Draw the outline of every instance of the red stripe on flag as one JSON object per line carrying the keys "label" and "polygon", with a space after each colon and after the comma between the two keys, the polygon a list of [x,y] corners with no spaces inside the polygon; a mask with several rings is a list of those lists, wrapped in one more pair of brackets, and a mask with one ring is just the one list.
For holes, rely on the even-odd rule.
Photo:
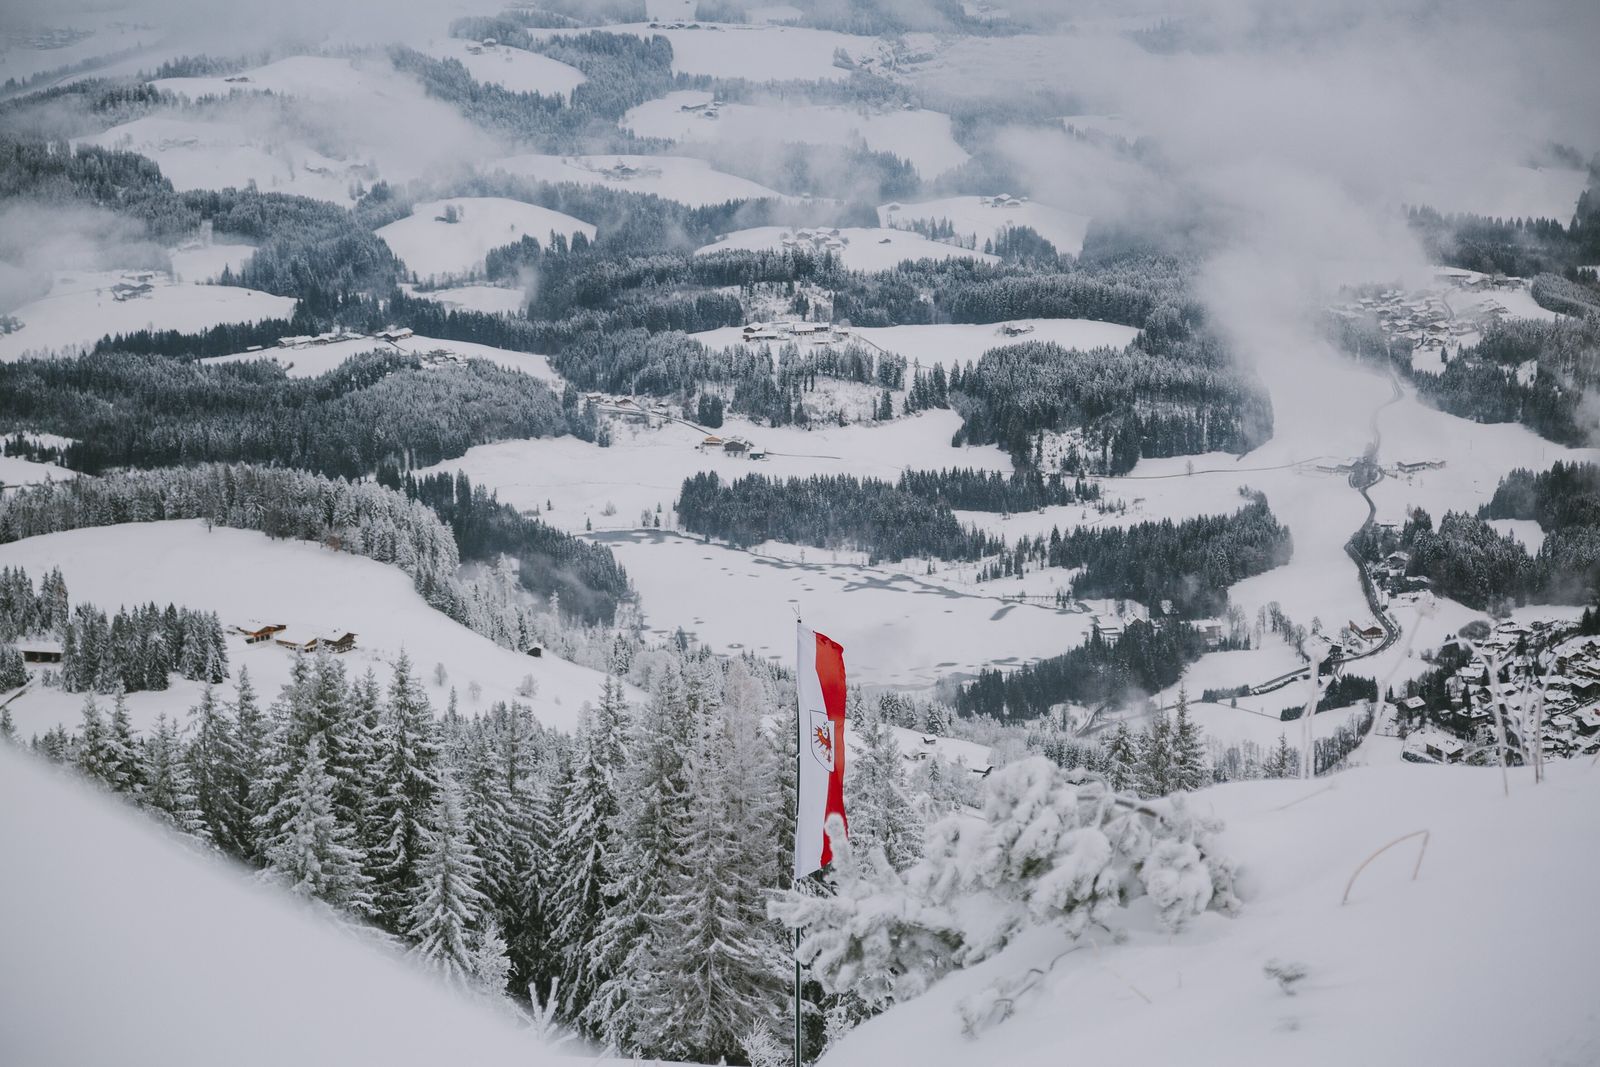
{"label": "red stripe on flag", "polygon": [[[816,668],[828,718],[833,728],[835,756],[828,784],[825,818],[837,815],[848,824],[844,804],[846,680],[842,646],[818,632],[816,636]],[[832,859],[831,845],[825,832],[820,863],[827,865]]]}

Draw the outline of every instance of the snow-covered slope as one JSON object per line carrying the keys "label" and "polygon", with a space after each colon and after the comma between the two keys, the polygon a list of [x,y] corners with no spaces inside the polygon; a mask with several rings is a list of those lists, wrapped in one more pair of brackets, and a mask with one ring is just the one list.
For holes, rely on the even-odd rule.
{"label": "snow-covered slope", "polygon": [[[905,260],[967,258],[996,263],[996,257],[966,248],[931,240],[909,231],[884,228],[841,228],[837,236],[839,246],[826,246],[847,269],[869,271],[889,269]],[[736,231],[697,250],[697,255],[723,251],[746,251],[775,250],[786,247],[795,231],[782,226],[765,226]],[[807,243],[802,247],[811,248],[813,244]]]}
{"label": "snow-covered slope", "polygon": [[457,60],[463,64],[473,79],[481,83],[498,85],[512,92],[533,92],[549,95],[570,96],[573,90],[587,79],[575,68],[538,53],[503,45],[485,49],[481,44],[457,38],[447,38],[424,45],[420,50],[436,58]]}
{"label": "snow-covered slope", "polygon": [[[261,533],[218,527],[208,530],[201,521],[175,521],[83,529],[23,539],[0,547],[0,566],[22,566],[36,580],[52,567],[61,567],[73,601],[89,601],[105,609],[154,601],[217,612],[226,629],[255,618],[286,624],[292,633],[316,634],[338,629],[357,633],[357,648],[343,657],[347,667],[358,675],[370,667],[382,676],[401,649],[409,654],[437,711],[444,708],[451,686],[458,690],[463,713],[486,709],[494,701],[523,699],[515,693],[525,675],[538,682],[537,696],[529,702],[542,723],[571,730],[583,704],[599,694],[603,676],[548,654],[536,659],[499,646],[427,605],[400,569],[304,541],[271,540]],[[257,691],[270,700],[288,678],[295,653],[271,644],[247,645],[234,636],[227,645],[233,672],[247,665]],[[21,735],[45,732],[57,722],[76,724],[81,697],[38,686],[11,705]],[[182,716],[195,701],[196,686],[174,680],[174,689],[163,693],[133,693],[128,700],[136,727],[144,728],[161,711]],[[431,675],[436,662],[446,668],[445,685],[438,686]],[[481,702],[474,704],[468,693],[474,681],[482,687]]]}
{"label": "snow-covered slope", "polygon": [[859,140],[872,150],[890,153],[907,160],[926,178],[933,178],[967,161],[969,155],[954,139],[949,116],[936,111],[903,108],[872,110],[838,106],[781,103],[721,104],[712,111],[713,93],[700,90],[682,90],[631,108],[622,119],[622,125],[640,136],[665,138],[676,141],[718,142],[748,146],[764,143],[849,144]]}
{"label": "snow-covered slope", "polygon": [[997,236],[1008,227],[1030,227],[1055,246],[1059,252],[1074,255],[1081,251],[1089,219],[1037,201],[1008,200],[998,203],[980,196],[960,196],[915,203],[882,205],[878,210],[880,219],[887,226],[908,226],[913,219],[933,223],[948,222],[959,237],[975,237],[978,244]]}
{"label": "snow-covered slope", "polygon": [[[328,372],[353,356],[376,350],[393,350],[424,355],[442,352],[468,359],[485,359],[505,368],[519,370],[559,388],[561,379],[551,368],[547,357],[463,341],[444,340],[415,335],[389,342],[367,337],[316,345],[289,348],[275,347],[206,358],[203,363],[223,363],[268,359],[282,364],[290,377],[314,377]],[[453,290],[440,290],[440,298]]]}
{"label": "snow-covered slope", "polygon": [[[775,25],[748,25],[699,23],[693,28],[636,23],[606,26],[606,33],[633,33],[643,37],[662,36],[670,41],[673,53],[672,68],[675,73],[700,74],[723,78],[741,78],[756,82],[796,80],[844,80],[850,71],[833,64],[838,49],[857,59],[876,53],[879,44],[876,38],[856,36],[827,30]],[[532,34],[568,34],[587,31],[560,30],[550,31],[531,30]]]}
{"label": "snow-covered slope", "polygon": [[[105,335],[155,329],[194,332],[223,323],[255,321],[272,318],[288,318],[293,311],[295,300],[244,288],[174,282],[166,275],[147,272],[78,272],[57,275],[50,293],[19,308],[13,314],[23,322],[23,328],[0,337],[0,361],[11,361],[27,354],[69,350],[91,345]],[[114,291],[116,285],[147,283],[150,291],[120,299]]]}
{"label": "snow-covered slope", "polygon": [[[591,239],[595,236],[595,226],[549,208],[498,197],[463,197],[417,203],[410,216],[383,227],[376,232],[420,279],[432,276],[465,274],[483,269],[487,252],[529,236],[548,247],[553,232],[570,239],[577,232]],[[447,212],[454,208],[456,221],[446,222]]]}
{"label": "snow-covered slope", "polygon": [[522,154],[492,161],[483,168],[489,172],[500,171],[552,183],[571,182],[655,195],[696,207],[744,199],[782,198],[782,194],[747,179],[715,170],[704,160],[687,157],[623,155],[591,156],[563,156],[540,154]]}
{"label": "snow-covered slope", "polygon": [[406,1064],[536,1065],[558,1061],[506,1015],[455,993],[413,969],[392,951],[359,938],[275,889],[250,882],[244,870],[192,849],[149,819],[46,764],[0,745],[0,851],[6,858],[0,893],[0,1061],[21,1066],[120,1064],[136,1067],[371,1063]]}
{"label": "snow-covered slope", "polygon": [[[1323,782],[1263,781],[1214,787],[1193,797],[1195,807],[1227,821],[1220,848],[1238,863],[1244,908],[1236,918],[1206,913],[1181,935],[1168,936],[1138,907],[1129,914],[1127,943],[1094,933],[1075,944],[1051,930],[1034,931],[985,964],[948,977],[926,994],[858,1028],[820,1062],[826,1067],[915,1063],[920,1067],[1025,1066],[1076,1063],[1279,1065],[1427,1064],[1488,1065],[1592,1064],[1600,1061],[1600,1012],[1594,994],[1600,927],[1588,914],[1590,887],[1600,884],[1600,773],[1585,765],[1562,764],[1537,788],[1526,770],[1516,772],[1508,800],[1495,770],[1398,764],[1350,771]],[[964,1037],[955,1005],[1000,976],[1020,976],[1032,966],[1047,970],[1037,989],[1016,999],[1014,1016],[973,1038]],[[1341,906],[1351,873],[1376,849],[1417,829],[1432,832],[1416,879],[1418,840],[1398,845],[1366,868]],[[1288,997],[1262,969],[1271,960],[1304,965],[1306,974]]]}

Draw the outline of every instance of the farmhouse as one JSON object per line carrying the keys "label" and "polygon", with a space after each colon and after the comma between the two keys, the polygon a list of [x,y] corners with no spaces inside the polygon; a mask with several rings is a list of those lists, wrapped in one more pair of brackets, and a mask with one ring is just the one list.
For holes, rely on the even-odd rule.
{"label": "farmhouse", "polygon": [[357,634],[343,631],[334,631],[323,634],[312,634],[302,631],[281,633],[276,639],[276,644],[300,654],[314,653],[321,650],[337,653],[347,652],[354,648]]}
{"label": "farmhouse", "polygon": [[61,663],[63,658],[63,650],[60,642],[52,639],[35,638],[19,640],[15,644],[26,663],[48,664]]}
{"label": "farmhouse", "polygon": [[283,632],[287,627],[282,623],[265,623],[258,620],[251,620],[244,624],[235,626],[235,630],[244,636],[247,644],[256,644],[270,639],[276,634]]}

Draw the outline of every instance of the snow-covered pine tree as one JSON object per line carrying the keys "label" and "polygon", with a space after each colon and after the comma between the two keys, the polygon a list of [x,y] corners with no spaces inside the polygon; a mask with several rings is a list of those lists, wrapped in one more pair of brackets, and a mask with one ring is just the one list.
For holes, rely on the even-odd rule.
{"label": "snow-covered pine tree", "polygon": [[1138,750],[1125,719],[1119,720],[1117,728],[1106,746],[1105,775],[1112,789],[1120,792],[1132,786],[1139,757]]}
{"label": "snow-covered pine tree", "polygon": [[1177,708],[1171,738],[1173,761],[1173,788],[1179,790],[1194,791],[1210,783],[1212,776],[1210,763],[1200,728],[1189,714],[1186,690],[1180,685]]}
{"label": "snow-covered pine tree", "polygon": [[111,757],[116,767],[114,788],[137,798],[142,792],[143,786],[142,774],[143,766],[138,744],[133,734],[125,693],[119,685],[115,689],[109,724]]}
{"label": "snow-covered pine tree", "polygon": [[259,705],[247,668],[241,666],[235,689],[235,697],[229,709],[232,740],[232,761],[227,769],[226,787],[230,795],[231,820],[226,825],[227,836],[236,855],[245,861],[259,866],[266,862],[257,827],[258,818],[267,813],[260,805],[266,794],[262,787],[270,758],[269,746],[271,723]]}
{"label": "snow-covered pine tree", "polygon": [[481,921],[472,949],[472,975],[481,988],[496,996],[505,996],[513,965],[507,954],[507,946],[497,921],[492,917],[485,917]]}
{"label": "snow-covered pine tree", "polygon": [[156,814],[182,833],[207,841],[211,840],[211,832],[198,805],[176,723],[163,713],[158,716],[154,729],[142,745],[143,806]]}
{"label": "snow-covered pine tree", "polygon": [[26,685],[28,679],[24,658],[14,644],[0,642],[0,693]]}
{"label": "snow-covered pine tree", "polygon": [[376,784],[378,793],[372,810],[378,845],[368,860],[374,883],[375,899],[380,924],[397,932],[404,929],[417,881],[416,865],[419,859],[439,785],[440,760],[431,708],[413,672],[409,658],[402,652],[395,662],[376,747]]}
{"label": "snow-covered pine tree", "polygon": [[628,744],[629,759],[621,793],[620,832],[612,839],[603,857],[608,892],[617,902],[606,910],[588,951],[606,977],[592,1000],[583,1009],[581,1020],[603,1041],[625,1051],[640,1049],[663,981],[662,945],[657,942],[658,929],[650,920],[663,912],[680,843],[679,836],[690,817],[685,768],[686,751],[695,738],[681,666],[675,663],[661,674],[650,702],[634,716]]}
{"label": "snow-covered pine tree", "polygon": [[478,975],[472,933],[486,900],[479,888],[483,868],[469,841],[466,820],[458,789],[447,773],[434,789],[435,799],[429,818],[430,826],[421,830],[420,849],[414,868],[415,880],[404,919],[404,932],[414,943],[410,954],[441,974],[448,984],[468,989]]}
{"label": "snow-covered pine tree", "polygon": [[645,913],[652,948],[648,960],[626,963],[639,1004],[632,1007],[635,1046],[654,1055],[711,1063],[741,1052],[742,1038],[754,1028],[775,1024],[786,969],[784,955],[760,911],[767,887],[757,881],[764,856],[759,847],[766,834],[754,840],[736,836],[734,821],[749,825],[754,780],[735,766],[733,724],[715,699],[715,664],[703,659],[688,663],[686,688],[694,734],[685,756],[684,785],[691,800],[677,829],[677,846],[667,857],[660,911]]}
{"label": "snow-covered pine tree", "polygon": [[17,743],[17,735],[15,725],[9,707],[0,707],[0,742],[13,744]]}
{"label": "snow-covered pine tree", "polygon": [[81,710],[81,722],[73,754],[73,761],[78,770],[91,779],[110,789],[119,790],[119,763],[114,754],[110,730],[92,692],[86,698]]}
{"label": "snow-covered pine tree", "polygon": [[1160,797],[1172,792],[1175,787],[1174,766],[1171,723],[1164,712],[1158,710],[1149,728],[1137,739],[1138,757],[1134,780],[1137,792],[1143,797]]}
{"label": "snow-covered pine tree", "polygon": [[240,820],[237,794],[232,784],[238,763],[233,727],[226,710],[217,700],[213,688],[208,684],[203,689],[200,701],[189,713],[189,737],[184,756],[195,805],[212,839],[223,850],[235,855],[243,854],[233,833]]}
{"label": "snow-covered pine tree", "polygon": [[279,829],[265,842],[266,876],[285,885],[298,895],[322,900],[334,906],[365,916],[372,912],[372,900],[366,876],[361,872],[359,852],[351,846],[352,829],[340,824],[333,811],[334,782],[321,755],[321,738],[314,736],[310,739],[293,782],[268,816],[267,823]]}
{"label": "snow-covered pine tree", "polygon": [[592,998],[607,974],[591,951],[602,922],[616,900],[605,866],[605,857],[614,850],[614,838],[620,832],[621,792],[627,767],[627,710],[620,681],[607,675],[598,707],[584,710],[580,718],[569,779],[563,783],[559,798],[559,828],[553,843],[551,865],[557,879],[552,888],[550,910],[554,923],[554,939],[562,954],[560,983],[575,1010],[583,1008]]}
{"label": "snow-covered pine tree", "polygon": [[857,714],[857,736],[862,748],[846,781],[846,809],[850,814],[849,830],[859,853],[882,847],[892,867],[905,869],[920,856],[924,827],[907,790],[902,757],[890,726],[861,701],[858,694],[853,694],[851,701]]}

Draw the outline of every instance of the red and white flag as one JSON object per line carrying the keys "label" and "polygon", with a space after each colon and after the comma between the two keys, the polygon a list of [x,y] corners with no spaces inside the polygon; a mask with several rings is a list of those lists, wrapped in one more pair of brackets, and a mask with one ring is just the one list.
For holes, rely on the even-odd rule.
{"label": "red and white flag", "polygon": [[798,765],[797,822],[795,834],[795,878],[804,878],[831,862],[832,852],[824,822],[834,814],[844,820],[845,726],[846,685],[842,646],[799,623],[797,666],[799,752]]}

